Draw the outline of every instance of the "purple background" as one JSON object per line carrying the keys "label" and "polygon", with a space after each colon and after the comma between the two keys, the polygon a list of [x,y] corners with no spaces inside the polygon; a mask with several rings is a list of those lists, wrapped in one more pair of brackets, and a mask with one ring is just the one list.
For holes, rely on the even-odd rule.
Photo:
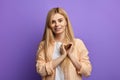
{"label": "purple background", "polygon": [[35,66],[35,59],[37,48],[38,45],[42,37],[43,32],[45,23],[46,16],[48,11],[49,10],[54,7],[60,7],[64,8],[67,12],[71,21],[76,38],[77,37],[82,39],[86,45],[90,53],[89,55],[93,68],[92,75],[88,78],[84,78],[84,80],[120,80],[120,27],[120,1],[118,0],[65,0],[0,0],[0,80],[40,80],[40,76],[36,73]]}

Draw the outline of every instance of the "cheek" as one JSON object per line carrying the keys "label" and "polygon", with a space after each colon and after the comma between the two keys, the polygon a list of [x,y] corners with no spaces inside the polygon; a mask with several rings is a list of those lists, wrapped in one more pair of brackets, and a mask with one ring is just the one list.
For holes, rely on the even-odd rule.
{"label": "cheek", "polygon": [[63,29],[64,29],[65,31],[66,27],[65,25]]}
{"label": "cheek", "polygon": [[54,33],[55,29],[55,28],[51,26],[50,30],[51,29]]}
{"label": "cheek", "polygon": [[64,30],[66,28],[66,24],[64,22],[63,26]]}
{"label": "cheek", "polygon": [[54,28],[53,27],[49,28],[53,31],[54,31]]}
{"label": "cheek", "polygon": [[51,29],[55,27],[54,26],[52,23],[50,26]]}
{"label": "cheek", "polygon": [[62,24],[62,25],[66,27],[67,24],[65,20]]}

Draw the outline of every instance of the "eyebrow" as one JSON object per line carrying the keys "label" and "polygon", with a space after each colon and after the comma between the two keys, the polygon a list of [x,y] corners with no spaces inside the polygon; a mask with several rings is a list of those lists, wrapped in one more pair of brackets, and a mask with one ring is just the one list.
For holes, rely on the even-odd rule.
{"label": "eyebrow", "polygon": [[[58,20],[62,19],[64,18],[58,18]],[[56,20],[51,20],[54,21]]]}
{"label": "eyebrow", "polygon": [[64,18],[60,18],[58,19],[62,19]]}

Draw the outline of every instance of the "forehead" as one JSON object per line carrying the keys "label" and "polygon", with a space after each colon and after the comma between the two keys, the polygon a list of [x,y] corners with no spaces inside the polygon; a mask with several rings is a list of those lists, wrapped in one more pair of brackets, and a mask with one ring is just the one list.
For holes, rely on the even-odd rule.
{"label": "forehead", "polygon": [[51,16],[51,20],[55,20],[63,18],[64,20],[64,16],[58,13],[55,14]]}

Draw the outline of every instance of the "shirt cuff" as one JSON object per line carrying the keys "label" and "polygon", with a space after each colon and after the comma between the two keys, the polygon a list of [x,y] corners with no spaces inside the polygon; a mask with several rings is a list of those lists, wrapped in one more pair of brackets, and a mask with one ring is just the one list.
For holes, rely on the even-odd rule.
{"label": "shirt cuff", "polygon": [[48,75],[51,75],[53,72],[54,71],[52,65],[52,61],[48,62],[46,64],[46,70]]}

